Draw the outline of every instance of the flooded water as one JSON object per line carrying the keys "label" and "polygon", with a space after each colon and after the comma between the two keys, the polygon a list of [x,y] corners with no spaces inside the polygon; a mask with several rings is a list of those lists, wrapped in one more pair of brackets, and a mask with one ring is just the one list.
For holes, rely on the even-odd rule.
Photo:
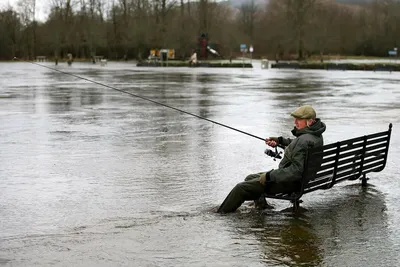
{"label": "flooded water", "polygon": [[386,130],[390,122],[394,124],[387,166],[382,172],[370,174],[369,187],[362,189],[358,181],[339,184],[327,191],[317,191],[304,196],[302,206],[308,210],[298,215],[281,211],[291,206],[288,201],[270,200],[276,209],[260,212],[245,204],[235,214],[221,215],[212,212],[223,200],[233,186],[248,174],[276,167],[278,163],[264,155],[265,144],[261,140],[118,91],[32,64],[21,63],[0,63],[0,266],[351,266],[397,266],[400,259],[400,213],[398,205],[400,200],[400,74],[384,72],[282,70],[262,70],[258,61],[253,69],[163,68],[139,68],[129,63],[110,63],[103,67],[86,63],[60,64],[57,69],[77,75],[214,120],[260,137],[283,135],[289,137],[294,122],[288,114],[301,104],[313,104],[319,117],[326,123],[325,143]]}

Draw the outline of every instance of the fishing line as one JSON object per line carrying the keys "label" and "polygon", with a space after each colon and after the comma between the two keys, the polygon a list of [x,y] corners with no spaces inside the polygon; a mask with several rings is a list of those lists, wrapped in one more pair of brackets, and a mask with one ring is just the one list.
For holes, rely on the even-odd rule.
{"label": "fishing line", "polygon": [[[68,72],[67,72],[47,66],[34,62],[30,61],[26,61],[26,62],[42,67],[61,73],[67,75],[99,85],[119,92],[124,93],[133,97],[136,97],[153,103],[159,105],[178,111],[183,113],[189,115],[205,120],[218,125],[247,135],[261,140],[265,141],[265,138],[260,137],[224,124],[218,122],[201,116],[181,109],[162,103],[142,96],[129,92],[125,91],[109,85],[93,80],[84,77]],[[18,60],[20,60],[17,58],[13,58]]]}

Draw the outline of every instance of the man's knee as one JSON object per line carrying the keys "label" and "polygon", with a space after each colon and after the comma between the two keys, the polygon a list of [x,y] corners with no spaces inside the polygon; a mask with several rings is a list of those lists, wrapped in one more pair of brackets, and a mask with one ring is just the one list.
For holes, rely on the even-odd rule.
{"label": "man's knee", "polygon": [[237,183],[233,189],[233,191],[237,192],[239,191],[243,191],[244,187],[244,183],[246,182],[239,182],[241,183]]}
{"label": "man's knee", "polygon": [[247,176],[246,175],[245,181],[249,181],[257,178],[258,179],[259,178],[259,174],[251,174]]}
{"label": "man's knee", "polygon": [[251,174],[247,176],[246,176],[244,180],[247,181],[252,179],[253,175]]}

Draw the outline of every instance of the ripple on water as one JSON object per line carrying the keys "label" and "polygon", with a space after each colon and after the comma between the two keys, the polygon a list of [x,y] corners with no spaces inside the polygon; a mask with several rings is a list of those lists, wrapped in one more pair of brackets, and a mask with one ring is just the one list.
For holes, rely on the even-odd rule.
{"label": "ripple on water", "polygon": [[[392,73],[270,70],[207,69],[171,68],[137,68],[131,63],[110,63],[105,67],[75,62],[71,68],[60,64],[57,68],[95,80],[208,118],[258,136],[281,135],[288,136],[294,124],[289,114],[296,106],[310,102],[328,126],[324,141],[331,142],[387,129],[388,122],[395,124],[386,170],[369,175],[372,186],[365,191],[361,190],[357,182],[335,186],[330,190],[314,192],[304,197],[304,212],[297,215],[281,211],[291,206],[287,201],[270,200],[276,209],[259,212],[247,203],[236,214],[222,215],[211,212],[220,204],[231,188],[248,174],[276,167],[276,163],[264,156],[261,141],[220,126],[99,85],[92,84],[28,64],[0,64],[7,72],[0,71],[0,160],[0,215],[2,222],[0,245],[0,265],[21,266],[111,266],[219,266],[397,266],[400,241],[398,199],[399,135],[397,131],[400,93],[395,86],[400,82],[399,76]],[[10,81],[7,76],[20,77]]]}

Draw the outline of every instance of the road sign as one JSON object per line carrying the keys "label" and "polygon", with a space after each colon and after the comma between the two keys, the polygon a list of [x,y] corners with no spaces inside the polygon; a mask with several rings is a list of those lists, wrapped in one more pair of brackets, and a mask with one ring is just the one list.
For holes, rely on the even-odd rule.
{"label": "road sign", "polygon": [[240,51],[243,52],[247,52],[247,45],[245,44],[240,44]]}
{"label": "road sign", "polygon": [[391,51],[388,51],[388,55],[391,56],[397,56],[397,51],[395,50]]}
{"label": "road sign", "polygon": [[250,45],[249,50],[250,53],[253,53],[254,49],[252,45]]}

